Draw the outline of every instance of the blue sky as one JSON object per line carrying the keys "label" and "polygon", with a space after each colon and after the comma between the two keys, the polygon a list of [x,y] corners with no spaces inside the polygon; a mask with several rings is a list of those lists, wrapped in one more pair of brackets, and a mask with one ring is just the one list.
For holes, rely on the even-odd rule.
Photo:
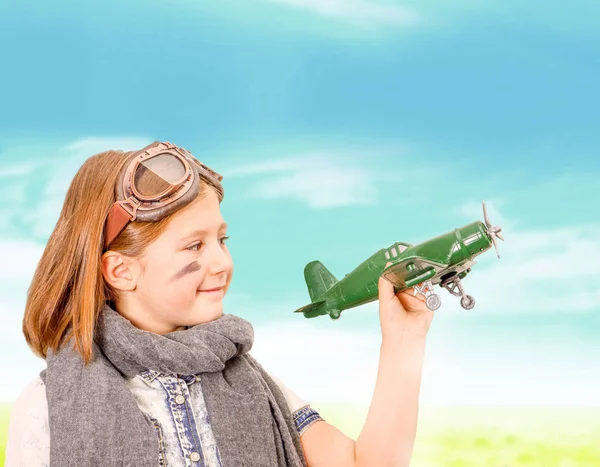
{"label": "blue sky", "polygon": [[[27,288],[72,176],[86,157],[109,148],[137,149],[156,139],[178,143],[225,176],[224,216],[230,225],[230,246],[236,267],[226,310],[249,319],[256,327],[255,354],[291,388],[310,400],[338,397],[363,402],[369,400],[376,373],[379,332],[375,303],[344,313],[339,321],[306,320],[290,312],[309,301],[302,274],[305,263],[318,258],[339,278],[379,248],[397,241],[415,243],[482,218],[481,201],[486,199],[493,223],[502,225],[506,237],[499,261],[491,251],[482,257],[464,285],[477,300],[475,309],[466,313],[446,291],[430,332],[422,395],[425,404],[552,405],[597,405],[599,389],[600,278],[600,161],[595,133],[600,123],[600,94],[597,90],[599,34],[593,20],[600,11],[592,2],[473,2],[379,2],[363,0],[256,0],[209,2],[183,0],[95,4],[24,2],[0,5],[0,54],[3,63],[0,87],[0,195],[12,201],[0,208],[0,294],[6,324],[0,332],[0,364],[16,377],[0,388],[0,399],[12,400],[44,365],[28,351],[19,328]],[[303,372],[318,375],[319,385],[302,377]],[[338,353],[337,361],[322,357]]]}

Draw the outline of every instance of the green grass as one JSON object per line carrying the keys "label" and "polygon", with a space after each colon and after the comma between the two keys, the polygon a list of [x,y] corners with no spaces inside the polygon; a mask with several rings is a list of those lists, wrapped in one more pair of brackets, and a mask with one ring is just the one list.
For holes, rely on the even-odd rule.
{"label": "green grass", "polygon": [[8,425],[11,407],[11,404],[0,404],[0,467],[4,467],[5,455],[5,450],[8,431]]}
{"label": "green grass", "polygon": [[[600,409],[550,408],[525,408],[521,409],[457,407],[439,409],[424,406],[420,412],[417,437],[410,467],[600,467],[600,445],[597,441],[600,437]],[[341,405],[319,405],[313,404],[326,420],[339,428],[348,435],[356,439],[365,420],[368,408],[359,409]]]}
{"label": "green grass", "polygon": [[[545,409],[461,408],[457,407],[437,409],[423,406],[420,413],[418,433],[411,467],[596,467],[600,465],[600,444],[596,442],[600,437],[600,409],[563,409],[551,408]],[[336,426],[350,436],[357,438],[366,417],[368,407],[312,403],[328,422]],[[4,466],[5,447],[10,409],[10,405],[0,405],[0,467]]]}

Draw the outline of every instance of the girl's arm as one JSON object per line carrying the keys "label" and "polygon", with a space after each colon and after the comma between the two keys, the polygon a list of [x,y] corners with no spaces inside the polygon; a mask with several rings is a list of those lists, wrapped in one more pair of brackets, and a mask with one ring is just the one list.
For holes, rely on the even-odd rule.
{"label": "girl's arm", "polygon": [[309,467],[356,467],[379,466],[408,467],[412,456],[417,427],[419,395],[426,339],[433,313],[426,308],[422,300],[413,296],[407,291],[395,295],[391,284],[380,277],[379,284],[379,311],[382,335],[378,373],[374,393],[365,424],[357,440],[353,440],[325,421],[316,422],[302,435],[301,440]]}

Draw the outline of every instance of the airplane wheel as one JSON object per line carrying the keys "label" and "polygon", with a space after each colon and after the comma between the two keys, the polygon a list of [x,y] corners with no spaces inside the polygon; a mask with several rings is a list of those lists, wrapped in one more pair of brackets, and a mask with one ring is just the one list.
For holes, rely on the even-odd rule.
{"label": "airplane wheel", "polygon": [[473,308],[475,305],[475,300],[472,296],[468,295],[466,295],[461,298],[461,305],[463,308],[468,310]]}
{"label": "airplane wheel", "polygon": [[426,300],[426,304],[427,308],[433,311],[439,308],[441,304],[441,299],[439,295],[437,294],[431,294],[427,296]]}
{"label": "airplane wheel", "polygon": [[332,309],[329,314],[331,319],[334,320],[336,320],[340,318],[341,313],[339,310],[335,309]]}

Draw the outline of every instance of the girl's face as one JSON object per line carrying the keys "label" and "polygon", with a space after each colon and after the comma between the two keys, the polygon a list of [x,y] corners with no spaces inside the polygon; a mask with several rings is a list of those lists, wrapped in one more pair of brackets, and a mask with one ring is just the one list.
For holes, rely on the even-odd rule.
{"label": "girl's face", "polygon": [[166,229],[148,248],[139,261],[140,267],[136,288],[131,293],[126,305],[128,309],[125,314],[137,327],[161,334],[217,319],[223,312],[222,300],[229,286],[233,270],[232,258],[225,243],[227,226],[221,216],[218,198],[215,192],[210,188],[205,191],[204,196],[177,212],[170,221]]}

